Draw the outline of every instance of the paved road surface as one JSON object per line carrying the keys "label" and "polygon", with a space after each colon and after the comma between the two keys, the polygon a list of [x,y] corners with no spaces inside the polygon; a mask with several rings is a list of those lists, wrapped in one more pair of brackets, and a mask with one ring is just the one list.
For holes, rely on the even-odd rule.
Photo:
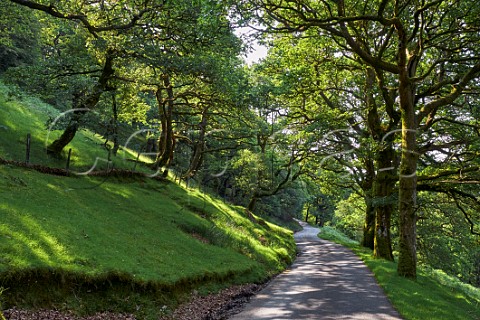
{"label": "paved road surface", "polygon": [[318,238],[319,229],[303,224],[304,230],[295,234],[295,237],[300,253],[292,267],[271,281],[268,286],[255,296],[242,312],[229,319],[236,320],[277,319],[350,319],[385,320],[402,319],[393,308],[382,290],[377,284],[372,274],[366,266],[350,251],[341,246]]}

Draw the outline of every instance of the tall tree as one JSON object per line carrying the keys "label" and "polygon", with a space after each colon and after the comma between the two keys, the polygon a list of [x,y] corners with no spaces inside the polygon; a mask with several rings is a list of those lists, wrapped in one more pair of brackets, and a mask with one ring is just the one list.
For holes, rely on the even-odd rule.
{"label": "tall tree", "polygon": [[[161,135],[158,142],[159,153],[154,164],[156,168],[167,167],[172,164],[177,136],[181,136],[180,131],[188,131],[191,126],[188,122],[196,116],[203,116],[203,125],[200,119],[200,128],[204,136],[210,114],[218,112],[222,107],[231,106],[231,100],[224,94],[233,88],[232,81],[238,74],[235,70],[238,66],[239,60],[237,59],[241,46],[228,21],[225,4],[214,1],[206,0],[197,2],[181,1],[165,6],[164,15],[156,17],[140,30],[137,38],[139,50],[137,60],[145,72],[137,81],[155,92],[161,129]],[[191,168],[187,169],[184,177],[191,177],[200,165],[204,150],[202,150],[204,143],[196,140],[196,154],[192,156]]]}
{"label": "tall tree", "polygon": [[46,147],[48,152],[55,155],[60,155],[63,149],[72,141],[80,126],[81,119],[85,113],[95,108],[104,92],[109,90],[109,81],[114,73],[113,62],[115,53],[109,50],[106,54],[103,68],[98,81],[89,92],[83,92],[75,93],[72,106],[74,110],[73,114],[67,126],[59,138],[55,140],[49,145]]}
{"label": "tall tree", "polygon": [[[55,3],[45,4],[41,1],[17,0],[12,0],[12,2],[43,13],[58,20],[60,24],[64,21],[70,22],[73,27],[69,28],[72,34],[58,33],[52,42],[57,43],[67,36],[74,41],[85,36],[85,42],[91,49],[90,53],[96,58],[101,66],[100,70],[82,70],[84,65],[75,65],[83,58],[74,58],[85,53],[85,49],[78,52],[71,52],[74,56],[69,58],[67,63],[61,63],[63,67],[56,76],[89,75],[98,76],[98,80],[88,87],[73,93],[72,106],[75,110],[72,118],[60,137],[47,146],[47,151],[56,155],[60,154],[63,149],[74,137],[80,125],[80,121],[85,113],[95,108],[104,92],[110,90],[109,82],[114,73],[114,60],[120,53],[121,48],[116,47],[122,42],[118,40],[129,30],[138,25],[143,16],[162,5],[139,5],[126,0],[123,4],[98,3],[87,1],[60,1]],[[66,59],[64,55],[54,57]]]}
{"label": "tall tree", "polygon": [[303,143],[305,149],[310,149],[310,153],[315,155],[317,165],[323,170],[338,170],[338,166],[328,165],[334,160],[349,169],[344,173],[353,176],[343,187],[350,188],[353,182],[357,185],[354,189],[364,196],[366,207],[363,245],[374,249],[374,256],[393,260],[390,231],[390,219],[394,206],[396,176],[392,168],[395,164],[397,156],[393,149],[393,135],[386,134],[399,126],[400,114],[383,112],[386,106],[393,104],[393,97],[386,104],[382,98],[382,91],[373,69],[364,68],[360,62],[350,57],[334,59],[336,55],[343,54],[329,39],[318,39],[309,31],[303,35],[281,36],[273,41],[273,47],[265,62],[271,64],[270,77],[284,84],[287,90],[282,99],[287,102],[283,108],[290,124],[302,131],[307,138]]}
{"label": "tall tree", "polygon": [[[230,27],[227,18],[227,8],[225,3],[210,0],[190,1],[179,0],[170,2],[162,1],[138,1],[96,2],[79,0],[75,1],[61,1],[47,5],[43,1],[11,0],[13,2],[47,14],[58,21],[67,22],[74,26],[75,32],[82,33],[86,38],[86,46],[89,50],[88,54],[94,57],[100,67],[93,70],[81,70],[83,64],[75,65],[76,60],[72,58],[58,72],[65,75],[64,68],[69,69],[68,76],[80,74],[94,79],[87,88],[73,94],[72,105],[77,110],[62,136],[51,144],[47,149],[51,152],[57,154],[73,139],[84,113],[94,109],[105,91],[112,90],[121,82],[125,83],[148,85],[155,93],[162,133],[156,167],[169,165],[172,160],[174,147],[173,118],[176,79],[186,75],[194,74],[199,77],[211,78],[207,68],[212,65],[201,61],[209,56],[203,52],[227,54],[238,55],[239,44]],[[138,79],[133,79],[128,73],[143,75]],[[85,55],[85,50],[79,50],[78,55]],[[125,65],[133,67],[127,71]],[[121,61],[115,67],[115,60]],[[198,60],[192,57],[199,54]],[[60,33],[59,38],[65,37]]]}
{"label": "tall tree", "polygon": [[301,33],[309,29],[317,30],[318,36],[328,36],[335,40],[339,46],[352,52],[367,66],[385,73],[385,87],[395,88],[399,98],[395,107],[401,116],[401,161],[399,171],[399,205],[400,227],[398,274],[412,278],[416,278],[416,232],[417,166],[420,154],[420,149],[417,138],[430,129],[439,110],[449,107],[462,96],[466,95],[476,84],[475,79],[479,76],[480,70],[479,26],[475,19],[479,10],[474,1],[461,1],[449,0],[404,2],[392,0],[358,2],[342,0],[334,3],[324,2],[258,0],[244,3],[246,8],[263,13],[256,18],[275,32],[288,32]]}

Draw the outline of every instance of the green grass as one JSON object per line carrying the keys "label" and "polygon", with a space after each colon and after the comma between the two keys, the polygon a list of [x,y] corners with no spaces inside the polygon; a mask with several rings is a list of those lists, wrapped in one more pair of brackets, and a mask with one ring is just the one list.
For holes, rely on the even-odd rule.
{"label": "green grass", "polygon": [[[167,180],[163,181],[145,178],[97,178],[85,176],[59,177],[9,165],[0,165],[0,288],[6,288],[0,298],[2,307],[18,306],[31,308],[44,307],[73,310],[81,315],[103,310],[132,312],[142,319],[157,319],[166,304],[169,311],[193,289],[206,293],[234,283],[261,282],[281,271],[292,262],[295,252],[292,232],[262,220],[253,221],[245,215],[244,208],[230,206],[212,196]],[[63,167],[63,161],[47,157],[44,151],[45,123],[49,113],[55,114],[55,110],[31,98],[13,99],[5,93],[8,88],[0,86],[0,157],[20,161],[24,157],[23,138],[30,131],[33,140],[32,163]],[[86,131],[75,138],[72,148],[82,150],[74,160],[77,168],[87,168],[91,158],[103,152],[99,146],[101,139]],[[120,165],[132,165],[121,160]]]}
{"label": "green grass", "polygon": [[332,228],[322,228],[319,237],[339,243],[352,249],[366,264],[372,271],[392,303],[405,319],[409,320],[438,319],[448,320],[453,319],[480,319],[480,289],[463,283],[458,280],[439,271],[421,268],[418,269],[418,276],[416,281],[406,279],[397,275],[397,263],[378,259],[374,259],[371,251],[358,245],[358,243],[349,239],[344,235]]}
{"label": "green grass", "polygon": [[[63,130],[49,130],[48,120],[60,117],[60,112],[51,106],[36,98],[23,95],[16,90],[4,85],[0,81],[0,156],[5,159],[22,162],[26,161],[26,148],[27,134],[31,134],[31,140],[30,163],[40,165],[47,165],[51,167],[65,168],[68,149],[72,149],[70,168],[73,173],[84,173],[94,166],[96,159],[98,164],[97,170],[107,169],[108,152],[103,146],[105,141],[101,136],[84,129],[78,131],[74,139],[65,149],[61,158],[56,158],[47,154],[46,146],[60,136]],[[111,157],[114,168],[132,169],[134,165],[130,160],[136,159],[138,153],[128,148],[120,148],[117,157]],[[140,160],[144,162],[153,162],[150,158],[141,155]],[[136,166],[136,170],[153,173],[140,166]]]}
{"label": "green grass", "polygon": [[[291,262],[294,249],[291,232],[269,224],[262,225],[254,223],[244,216],[242,208],[232,208],[217,200],[193,190],[186,190],[171,182],[160,182],[149,179],[133,181],[104,181],[88,178],[67,178],[45,175],[32,171],[0,165],[0,272],[7,280],[13,273],[17,278],[34,270],[60,272],[69,277],[80,274],[91,282],[113,272],[128,276],[127,281],[137,283],[150,283],[163,288],[180,288],[186,284],[203,285],[209,282],[260,282],[280,271]],[[19,304],[39,304],[32,296],[30,301],[15,300]],[[16,288],[9,287],[4,295],[15,294]]]}
{"label": "green grass", "polygon": [[321,228],[321,238],[326,240],[330,240],[348,247],[358,245],[358,242],[349,238],[349,237],[342,233],[338,231],[335,228],[328,226]]}

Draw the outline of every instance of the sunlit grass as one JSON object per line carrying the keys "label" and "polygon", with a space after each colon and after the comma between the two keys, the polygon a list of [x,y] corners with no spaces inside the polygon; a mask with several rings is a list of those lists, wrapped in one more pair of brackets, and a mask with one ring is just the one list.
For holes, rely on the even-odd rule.
{"label": "sunlit grass", "polygon": [[176,286],[181,283],[203,283],[210,281],[259,282],[280,271],[292,261],[295,249],[292,232],[267,223],[263,226],[248,220],[242,208],[229,206],[212,197],[197,190],[186,190],[171,182],[159,182],[151,179],[127,180],[102,180],[91,178],[70,178],[51,176],[8,166],[0,166],[0,272],[50,268],[97,277],[113,271],[128,274],[140,281],[150,281],[163,285]]}
{"label": "sunlit grass", "polygon": [[[46,177],[50,182],[43,186],[45,177],[32,172],[26,174],[19,170],[2,169],[6,181],[13,170],[17,180],[22,180],[26,185],[20,193],[8,200],[3,198],[0,211],[6,215],[1,220],[2,235],[10,239],[2,251],[8,257],[10,266],[24,266],[24,253],[28,252],[30,265],[69,268],[76,269],[75,258],[84,261],[86,271],[91,273],[115,270],[135,271],[142,279],[172,282],[184,277],[196,276],[196,266],[191,270],[192,265],[202,265],[204,270],[233,271],[241,272],[257,266],[255,262],[247,260],[241,255],[219,246],[204,245],[176,227],[186,225],[197,226],[198,231],[208,228],[215,228],[219,238],[230,228],[234,228],[230,234],[234,242],[243,243],[247,248],[252,246],[250,239],[256,237],[252,223],[244,217],[243,228],[253,228],[246,236],[236,232],[233,219],[242,220],[241,215],[228,207],[218,210],[223,205],[211,205],[211,197],[205,207],[209,220],[202,219],[199,215],[189,211],[188,207],[203,206],[202,200],[193,193],[187,196],[171,182],[158,187],[158,182],[145,181],[122,184],[107,182],[93,189],[81,189],[93,187],[97,181],[70,178]],[[163,269],[163,279],[149,269],[153,264]],[[261,244],[256,240],[252,249]],[[170,198],[178,197],[177,203]],[[202,264],[194,259],[204,260]]]}
{"label": "sunlit grass", "polygon": [[447,320],[452,319],[480,319],[480,289],[463,283],[457,279],[450,277],[439,271],[419,268],[417,281],[403,278],[397,275],[397,263],[374,258],[370,250],[360,247],[357,242],[350,240],[340,232],[332,228],[322,228],[319,237],[339,243],[352,249],[366,264],[372,271],[394,306],[406,320],[443,319]]}
{"label": "sunlit grass", "polygon": [[338,231],[335,228],[328,226],[321,228],[321,233],[320,237],[323,239],[327,240],[331,240],[337,243],[348,246],[353,246],[358,245],[358,242],[349,238],[349,237]]}

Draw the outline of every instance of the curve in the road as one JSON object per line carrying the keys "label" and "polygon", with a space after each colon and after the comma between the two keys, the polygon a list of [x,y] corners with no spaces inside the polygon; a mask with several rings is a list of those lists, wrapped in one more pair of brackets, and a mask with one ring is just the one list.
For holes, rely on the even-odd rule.
{"label": "curve in the road", "polygon": [[275,319],[348,319],[383,320],[397,320],[401,318],[386,297],[383,291],[378,285],[371,272],[357,256],[342,246],[317,238],[319,229],[302,223],[304,229],[296,234],[295,237],[300,254],[291,268],[274,279],[260,292],[255,296],[242,312],[230,318],[234,320]]}

